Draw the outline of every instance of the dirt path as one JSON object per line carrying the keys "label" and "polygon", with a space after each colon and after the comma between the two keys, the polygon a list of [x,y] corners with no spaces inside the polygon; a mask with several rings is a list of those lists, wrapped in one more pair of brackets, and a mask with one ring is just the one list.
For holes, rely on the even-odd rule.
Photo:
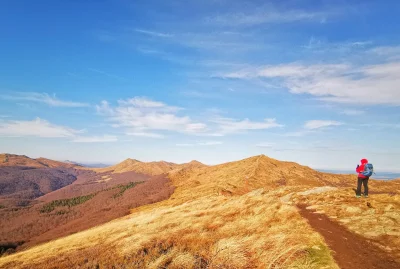
{"label": "dirt path", "polygon": [[314,211],[306,209],[304,205],[299,206],[301,215],[308,220],[309,224],[318,232],[322,235],[330,248],[334,252],[333,255],[338,265],[343,269],[393,269],[400,269],[400,263],[396,262],[390,255],[373,244],[365,238],[351,232],[339,224],[329,219],[326,215],[313,213]]}

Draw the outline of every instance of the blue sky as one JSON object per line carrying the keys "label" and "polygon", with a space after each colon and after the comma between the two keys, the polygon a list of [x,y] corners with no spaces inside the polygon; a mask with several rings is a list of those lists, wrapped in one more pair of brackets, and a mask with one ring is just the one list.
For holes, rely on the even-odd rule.
{"label": "blue sky", "polygon": [[352,170],[360,159],[366,157],[381,171],[400,171],[400,141],[398,134],[400,127],[400,64],[399,1],[278,1],[251,1],[221,0],[187,1],[180,0],[162,1],[149,0],[55,1],[5,0],[0,6],[0,151],[37,157],[41,156],[61,160],[115,163],[130,157],[145,161],[164,160],[182,163],[195,159],[208,164],[215,164],[261,154],[282,160],[295,161],[315,168]]}

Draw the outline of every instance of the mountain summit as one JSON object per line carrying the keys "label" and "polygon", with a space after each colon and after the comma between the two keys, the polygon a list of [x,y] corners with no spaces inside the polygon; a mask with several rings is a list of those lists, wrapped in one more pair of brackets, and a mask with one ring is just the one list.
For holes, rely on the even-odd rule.
{"label": "mountain summit", "polygon": [[98,169],[93,169],[94,171],[101,172],[123,173],[126,172],[134,172],[149,175],[159,175],[166,174],[174,170],[186,168],[204,167],[205,165],[197,161],[192,161],[188,163],[182,164],[178,164],[170,162],[163,161],[153,162],[144,162],[134,159],[129,158],[118,164],[109,167]]}

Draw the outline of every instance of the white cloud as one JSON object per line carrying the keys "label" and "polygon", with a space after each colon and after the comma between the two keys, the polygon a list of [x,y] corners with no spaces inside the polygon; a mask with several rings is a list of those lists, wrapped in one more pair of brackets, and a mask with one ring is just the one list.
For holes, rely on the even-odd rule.
{"label": "white cloud", "polygon": [[219,145],[223,144],[222,142],[218,141],[199,141],[195,143],[182,143],[176,144],[176,146],[185,147],[202,146],[208,146]]}
{"label": "white cloud", "polygon": [[400,105],[400,92],[397,87],[400,83],[400,62],[388,62],[373,65],[359,66],[353,66],[349,64],[331,64],[307,65],[295,63],[246,69],[231,73],[225,74],[224,77],[228,78],[251,79],[258,78],[275,79],[280,86],[288,88],[291,93],[298,94],[308,94],[316,97],[321,100],[329,102],[359,104],[379,104]]}
{"label": "white cloud", "polygon": [[203,146],[219,145],[223,143],[222,142],[216,141],[209,141],[205,142],[199,142],[198,145]]}
{"label": "white cloud", "polygon": [[117,107],[112,108],[108,102],[104,101],[96,107],[99,113],[106,116],[113,124],[112,126],[127,129],[130,134],[134,133],[138,134],[149,133],[149,131],[172,131],[190,134],[204,133],[207,129],[207,125],[203,123],[195,122],[188,116],[181,116],[177,114],[181,109],[164,103],[155,101],[141,97],[137,97],[126,100],[120,100]]}
{"label": "white cloud", "polygon": [[75,137],[72,141],[72,142],[79,143],[101,143],[110,142],[114,142],[118,141],[118,138],[116,136],[108,135],[104,135],[102,136],[86,136],[88,137],[81,136]]}
{"label": "white cloud", "polygon": [[326,127],[333,126],[338,126],[344,124],[342,123],[337,121],[325,120],[310,120],[305,123],[304,128],[308,130],[313,130]]}
{"label": "white cloud", "polygon": [[284,134],[285,137],[300,137],[308,135],[313,133],[316,131],[308,130],[299,130],[301,131],[289,132]]}
{"label": "white cloud", "polygon": [[385,57],[390,60],[399,60],[400,58],[400,46],[383,46],[381,47],[377,47],[370,50],[371,53],[383,57]]}
{"label": "white cloud", "polygon": [[0,122],[0,136],[15,137],[34,136],[38,137],[51,138],[71,138],[80,133],[80,131],[70,128],[64,126],[56,125],[52,124],[45,120],[38,118],[34,120],[30,121],[8,121]]}
{"label": "white cloud", "polygon": [[86,103],[85,103],[66,101],[61,100],[57,98],[55,94],[52,96],[46,93],[26,92],[14,92],[16,93],[0,95],[1,100],[2,99],[9,100],[24,101],[28,101],[47,104],[47,105],[55,107],[86,107],[90,105]]}
{"label": "white cloud", "polygon": [[345,110],[344,110],[340,113],[343,114],[350,116],[355,116],[362,115],[366,112],[362,110],[358,110],[349,109]]}
{"label": "white cloud", "polygon": [[272,148],[276,145],[274,143],[270,143],[262,142],[264,143],[260,143],[256,145],[256,147],[267,148]]}
{"label": "white cloud", "polygon": [[331,54],[338,53],[349,53],[354,52],[358,50],[364,49],[369,46],[371,46],[373,42],[369,41],[351,41],[334,43],[321,39],[319,39],[313,36],[311,36],[309,40],[307,45],[306,45],[302,47],[316,53],[327,53]]}
{"label": "white cloud", "polygon": [[301,10],[279,10],[271,6],[266,6],[264,7],[258,7],[252,11],[233,13],[220,15],[215,17],[210,17],[206,19],[206,23],[209,23],[220,26],[251,26],[265,24],[269,24],[290,23],[303,21],[306,22],[312,22],[325,23],[328,17],[333,15],[333,13],[321,12],[312,12]]}
{"label": "white cloud", "polygon": [[164,138],[164,135],[155,133],[145,132],[131,132],[129,133],[128,131],[127,135],[132,136],[145,137],[152,138],[156,138],[161,139],[159,138]]}
{"label": "white cloud", "polygon": [[103,100],[104,101],[101,101],[100,105],[96,105],[97,114],[98,113],[102,115],[112,115],[114,112],[110,105],[107,101]]}
{"label": "white cloud", "polygon": [[143,97],[136,97],[126,100],[121,100],[118,102],[122,105],[131,105],[142,108],[156,108],[167,107],[167,105],[161,102],[159,102],[153,101]]}
{"label": "white cloud", "polygon": [[360,124],[361,127],[370,127],[384,129],[388,128],[391,129],[400,129],[400,124],[398,123],[381,123],[377,122],[379,123],[367,124]]}
{"label": "white cloud", "polygon": [[118,101],[118,106],[112,108],[107,101],[100,102],[102,103],[96,106],[98,113],[106,117],[107,120],[111,122],[111,126],[115,128],[124,128],[127,135],[142,136],[156,138],[161,138],[164,136],[154,131],[169,131],[182,133],[199,136],[218,137],[233,133],[238,133],[249,130],[262,130],[283,126],[277,123],[275,119],[268,119],[258,122],[247,119],[241,120],[220,117],[213,115],[208,121],[210,126],[202,122],[195,122],[189,116],[179,115],[184,109],[178,107],[170,106],[162,102],[152,100],[142,97],[136,97],[126,100],[122,100]]}
{"label": "white cloud", "polygon": [[150,36],[157,37],[161,37],[166,38],[174,36],[171,34],[158,32],[146,30],[140,29],[135,29],[136,32]]}
{"label": "white cloud", "polygon": [[219,133],[227,134],[230,133],[235,133],[250,130],[262,130],[279,127],[282,127],[283,125],[277,123],[275,119],[265,119],[264,121],[258,122],[251,121],[247,118],[243,120],[238,120],[227,118],[218,118],[214,120],[213,121],[213,122],[218,124],[219,126]]}
{"label": "white cloud", "polygon": [[197,133],[199,134],[194,134],[198,136],[211,137],[222,137],[225,135],[222,133]]}

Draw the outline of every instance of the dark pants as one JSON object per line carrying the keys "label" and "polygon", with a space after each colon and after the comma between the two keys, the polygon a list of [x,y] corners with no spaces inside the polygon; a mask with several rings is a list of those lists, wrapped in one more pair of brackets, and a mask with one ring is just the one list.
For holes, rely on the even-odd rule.
{"label": "dark pants", "polygon": [[357,185],[356,195],[360,196],[361,194],[361,187],[363,184],[364,188],[364,195],[367,196],[368,196],[368,179],[370,178],[360,178],[359,176],[358,180]]}

